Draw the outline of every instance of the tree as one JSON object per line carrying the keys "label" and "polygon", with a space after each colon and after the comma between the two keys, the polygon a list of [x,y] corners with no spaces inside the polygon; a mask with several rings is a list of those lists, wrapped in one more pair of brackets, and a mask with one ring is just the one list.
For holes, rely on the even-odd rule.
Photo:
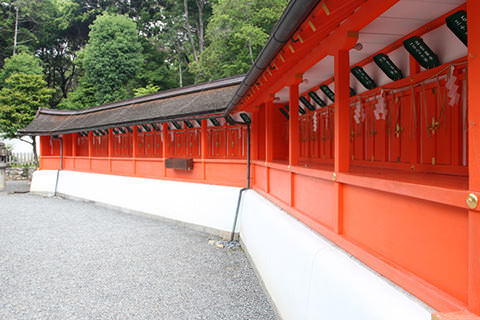
{"label": "tree", "polygon": [[79,5],[69,0],[53,1],[47,7],[48,1],[44,1],[45,13],[49,18],[45,21],[37,34],[37,40],[35,43],[35,51],[44,64],[45,79],[47,82],[48,87],[55,89],[55,92],[50,103],[50,107],[55,108],[76,86],[78,79],[78,69],[75,63],[77,56],[77,52],[84,47],[88,39],[88,25],[94,20],[89,16],[83,17]]}
{"label": "tree", "polygon": [[136,86],[139,87],[144,87],[149,85],[153,85],[159,87],[159,89],[167,89],[179,86],[175,79],[176,72],[168,62],[168,54],[163,50],[162,50],[149,40],[145,38],[141,38],[142,52],[144,63],[139,68],[137,73]]}
{"label": "tree", "polygon": [[32,55],[25,53],[21,53],[13,56],[9,58],[5,59],[4,65],[0,72],[0,88],[4,86],[4,81],[12,75],[12,74],[19,73],[38,75],[43,75],[43,70],[40,59]]}
{"label": "tree", "polygon": [[27,46],[31,49],[33,49],[37,40],[37,36],[45,22],[50,20],[50,12],[54,4],[51,0],[34,1],[28,0],[1,0],[0,5],[0,66],[2,63],[2,59],[15,54],[19,45]]}
{"label": "tree", "polygon": [[130,18],[120,15],[106,13],[98,17],[91,26],[90,37],[83,54],[82,63],[85,72],[83,79],[85,88],[91,88],[94,104],[98,105],[120,100],[133,96],[133,81],[137,73],[143,62],[142,51],[135,23]]}
{"label": "tree", "polygon": [[[54,90],[47,88],[46,84],[41,75],[28,74],[22,73],[14,73],[5,80],[4,86],[0,91],[0,131],[8,138],[18,138],[17,132],[25,127],[33,120],[38,109],[47,105]],[[22,140],[32,145],[35,160],[38,165],[38,157],[36,151],[35,137],[32,137],[32,141]]]}
{"label": "tree", "polygon": [[267,40],[274,26],[287,4],[288,0],[219,0],[213,7],[213,13],[207,27],[206,35],[209,45],[200,56],[199,61],[191,63],[191,68],[198,78],[204,80],[211,80],[236,75],[247,72]]}
{"label": "tree", "polygon": [[135,97],[139,97],[144,96],[151,94],[156,93],[160,90],[160,87],[153,85],[150,84],[145,87],[141,88],[138,88],[134,89]]}

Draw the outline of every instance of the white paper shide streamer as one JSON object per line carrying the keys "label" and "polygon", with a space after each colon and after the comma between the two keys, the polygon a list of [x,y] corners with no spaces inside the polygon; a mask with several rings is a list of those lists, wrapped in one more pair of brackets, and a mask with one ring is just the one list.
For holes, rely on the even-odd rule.
{"label": "white paper shide streamer", "polygon": [[379,119],[386,120],[386,118],[388,111],[386,107],[386,96],[384,91],[383,90],[380,93],[380,95],[377,99],[377,103],[375,106],[374,115],[376,119],[377,120],[381,120]]}
{"label": "white paper shide streamer", "polygon": [[448,104],[452,107],[458,104],[460,99],[460,95],[458,91],[460,87],[455,83],[457,82],[457,78],[454,74],[454,66],[451,66],[449,73],[448,79],[445,86],[447,89]]}

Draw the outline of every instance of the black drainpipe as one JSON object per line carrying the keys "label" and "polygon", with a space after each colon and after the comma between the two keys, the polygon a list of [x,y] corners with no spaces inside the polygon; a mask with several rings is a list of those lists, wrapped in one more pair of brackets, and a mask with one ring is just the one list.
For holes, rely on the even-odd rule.
{"label": "black drainpipe", "polygon": [[54,196],[57,196],[57,191],[59,178],[59,174],[62,169],[63,171],[63,137],[59,136],[53,136],[53,139],[60,140],[60,153],[61,159],[60,168],[61,169],[57,170],[56,182],[55,185]]}
{"label": "black drainpipe", "polygon": [[234,124],[248,125],[247,126],[247,187],[243,188],[240,190],[238,199],[237,204],[235,217],[230,239],[230,241],[234,241],[235,231],[236,227],[238,218],[241,201],[243,192],[249,189],[250,189],[250,170],[251,156],[250,152],[251,146],[250,134],[251,136],[250,129],[250,123],[235,122]]}

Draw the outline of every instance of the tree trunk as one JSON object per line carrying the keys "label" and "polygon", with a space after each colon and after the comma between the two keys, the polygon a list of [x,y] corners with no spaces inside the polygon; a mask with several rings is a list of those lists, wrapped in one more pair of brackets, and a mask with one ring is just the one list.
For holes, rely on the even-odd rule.
{"label": "tree trunk", "polygon": [[15,24],[14,36],[13,51],[13,55],[15,55],[16,51],[17,42],[18,26],[18,21],[19,9],[16,5],[15,8],[16,13]]}
{"label": "tree trunk", "polygon": [[194,59],[196,61],[198,61],[198,57],[197,55],[195,43],[191,29],[191,27],[189,21],[188,4],[188,0],[184,0],[184,9],[185,19],[185,23],[187,34],[189,38],[192,48]]}
{"label": "tree trunk", "polygon": [[37,168],[39,167],[39,161],[37,151],[36,145],[36,141],[35,136],[30,136],[32,140],[32,146],[34,158]]}
{"label": "tree trunk", "polygon": [[179,85],[181,89],[183,86],[183,72],[181,64],[181,61],[179,61]]}
{"label": "tree trunk", "polygon": [[249,53],[251,60],[252,66],[254,63],[253,51],[252,49],[251,42],[249,39],[248,43]]}
{"label": "tree trunk", "polygon": [[204,0],[196,0],[199,15],[198,20],[199,25],[198,32],[199,51],[200,55],[203,52],[204,48],[204,25],[203,12],[205,4]]}

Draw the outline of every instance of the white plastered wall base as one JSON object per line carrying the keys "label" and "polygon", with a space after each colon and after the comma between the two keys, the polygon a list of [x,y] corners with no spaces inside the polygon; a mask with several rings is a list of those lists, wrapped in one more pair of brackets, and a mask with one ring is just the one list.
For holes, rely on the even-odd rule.
{"label": "white plastered wall base", "polygon": [[240,235],[243,244],[251,259],[282,319],[314,319],[397,320],[430,320],[433,310],[373,271],[324,238],[313,231],[252,190],[248,190],[244,195],[241,206],[240,223]]}
{"label": "white plastered wall base", "polygon": [[[57,190],[58,194],[79,199],[83,199],[126,210],[174,220],[194,225],[205,227],[209,230],[215,230],[218,235],[227,236],[232,230],[238,197],[240,188],[234,187],[141,178],[68,171],[60,171]],[[31,186],[31,192],[50,195],[54,193],[57,174],[57,170],[39,170],[34,173]]]}

